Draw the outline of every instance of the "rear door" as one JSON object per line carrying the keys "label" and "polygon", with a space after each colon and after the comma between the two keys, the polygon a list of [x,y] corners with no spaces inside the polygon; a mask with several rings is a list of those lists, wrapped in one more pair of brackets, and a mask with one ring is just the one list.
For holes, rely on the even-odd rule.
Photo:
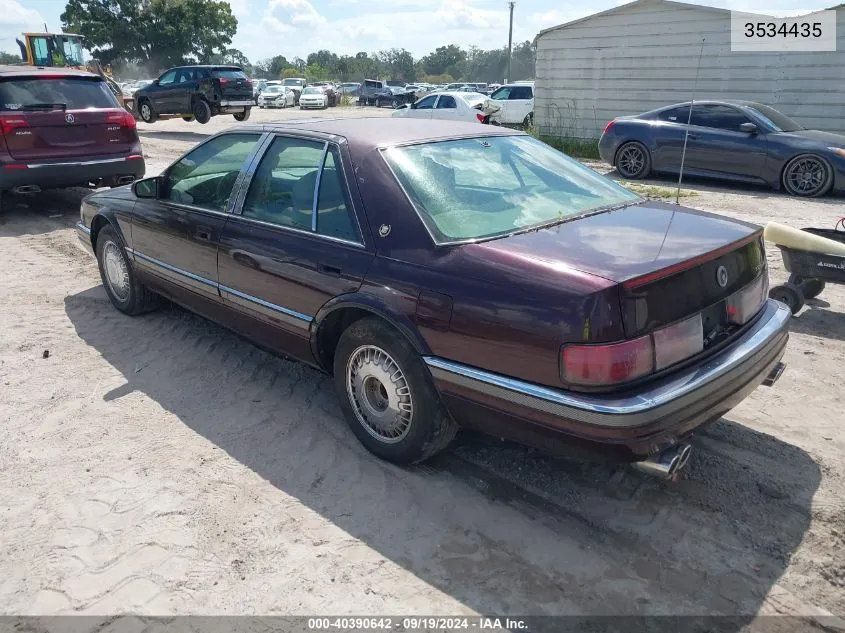
{"label": "rear door", "polygon": [[181,69],[177,72],[171,106],[175,112],[182,113],[187,113],[191,112],[191,98],[199,89],[198,68],[187,67]]}
{"label": "rear door", "polygon": [[105,82],[99,77],[64,75],[32,75],[0,78],[0,125],[7,150],[14,161],[43,160],[128,153],[134,136],[125,111],[121,107]]}
{"label": "rear door", "polygon": [[432,115],[432,119],[447,120],[454,120],[458,119],[458,104],[456,98],[451,95],[440,95]]}

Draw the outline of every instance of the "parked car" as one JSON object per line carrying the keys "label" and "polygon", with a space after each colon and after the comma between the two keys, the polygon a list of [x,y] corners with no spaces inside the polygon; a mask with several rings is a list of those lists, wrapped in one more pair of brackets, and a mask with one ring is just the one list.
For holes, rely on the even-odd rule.
{"label": "parked car", "polygon": [[534,85],[530,82],[519,82],[502,86],[490,94],[491,99],[501,103],[501,110],[490,120],[495,124],[533,126],[534,110]]}
{"label": "parked car", "polygon": [[5,191],[34,192],[49,188],[77,186],[114,186],[127,184],[144,175],[145,165],[134,117],[123,108],[102,77],[92,73],[62,68],[38,68],[30,66],[0,66],[0,196]]}
{"label": "parked car", "polygon": [[257,80],[253,80],[253,99],[255,105],[259,105],[259,98],[262,93],[267,87],[267,81],[263,79],[259,79]]}
{"label": "parked car", "polygon": [[361,84],[356,82],[350,82],[341,84],[341,92],[343,95],[347,95],[351,97],[356,98],[360,95],[361,91]]}
{"label": "parked car", "polygon": [[314,108],[325,109],[329,107],[329,98],[326,92],[322,87],[316,86],[308,86],[302,90],[302,92],[299,98],[299,107],[302,109]]}
{"label": "parked car", "polygon": [[372,80],[368,79],[363,82],[359,99],[359,105],[373,105],[380,107],[383,105],[393,105],[396,100],[394,93],[385,82],[378,80]]}
{"label": "parked car", "polygon": [[442,92],[429,95],[420,99],[412,104],[406,105],[394,111],[392,117],[453,120],[472,122],[488,123],[491,114],[498,109],[498,104],[491,108],[484,107],[488,104],[492,105],[496,102],[490,101],[486,96],[478,93],[456,92]]}
{"label": "parked car", "polygon": [[325,93],[328,99],[328,107],[334,107],[338,105],[339,99],[339,92],[332,82],[315,82],[309,85],[321,88]]}
{"label": "parked car", "polygon": [[248,120],[253,103],[253,85],[241,68],[233,66],[194,65],[171,68],[149,85],[138,90],[135,95],[139,116],[145,123],[153,123],[158,119],[181,117],[187,121],[195,120],[202,124],[208,123],[214,115],[232,114],[237,121]]}
{"label": "parked car", "polygon": [[294,90],[295,94],[295,104],[299,105],[300,96],[303,90],[307,85],[306,79],[302,78],[287,78],[282,80],[281,84],[285,86],[289,87]]}
{"label": "parked car", "polygon": [[599,151],[603,160],[615,166],[624,178],[645,178],[650,172],[679,174],[687,130],[683,174],[767,185],[796,196],[809,197],[845,190],[845,135],[808,129],[769,106],[749,101],[706,100],[695,102],[690,112],[690,102],[671,105],[634,116],[619,117],[607,124],[600,140]]}
{"label": "parked car", "polygon": [[668,203],[648,201],[521,131],[450,121],[411,121],[388,118],[331,119],[286,124],[245,126],[211,136],[158,175],[125,188],[94,194],[83,200],[78,230],[83,243],[96,254],[106,293],[117,310],[134,316],[155,308],[160,294],[234,329],[263,346],[331,373],[343,413],[356,437],[377,456],[400,464],[422,461],[447,446],[461,424],[553,449],[583,444],[669,477],[690,454],[684,439],[701,426],[723,415],[763,382],[771,383],[780,375],[790,316],[787,306],[766,298],[768,275],[761,227]]}
{"label": "parked car", "polygon": [[282,108],[295,106],[296,98],[296,94],[294,90],[288,86],[276,85],[271,85],[266,87],[259,98],[259,108]]}

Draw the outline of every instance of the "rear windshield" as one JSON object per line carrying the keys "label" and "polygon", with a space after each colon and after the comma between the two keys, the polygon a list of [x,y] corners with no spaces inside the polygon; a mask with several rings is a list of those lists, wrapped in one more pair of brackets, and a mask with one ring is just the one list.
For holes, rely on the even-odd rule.
{"label": "rear windshield", "polygon": [[71,77],[51,78],[41,78],[31,77],[0,80],[0,109],[5,111],[27,109],[40,105],[54,105],[63,106],[67,109],[108,108],[120,107],[114,95],[103,80],[96,78]]}
{"label": "rear windshield", "polygon": [[463,139],[384,149],[384,156],[411,199],[435,240],[440,243],[493,238],[536,227],[553,224],[569,218],[639,201],[639,196],[536,139],[523,135],[513,136]]}
{"label": "rear windshield", "polygon": [[246,75],[242,70],[236,69],[213,69],[212,72],[212,76],[216,78],[231,80],[241,80],[246,79]]}

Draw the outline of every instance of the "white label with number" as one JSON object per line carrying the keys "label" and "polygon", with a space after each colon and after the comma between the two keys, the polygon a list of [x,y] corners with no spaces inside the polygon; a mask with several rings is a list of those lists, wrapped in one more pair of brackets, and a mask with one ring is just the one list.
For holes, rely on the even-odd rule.
{"label": "white label with number", "polygon": [[810,51],[829,52],[836,51],[836,10],[826,10],[795,17],[776,18],[764,15],[731,11],[731,50],[735,52],[793,52]]}

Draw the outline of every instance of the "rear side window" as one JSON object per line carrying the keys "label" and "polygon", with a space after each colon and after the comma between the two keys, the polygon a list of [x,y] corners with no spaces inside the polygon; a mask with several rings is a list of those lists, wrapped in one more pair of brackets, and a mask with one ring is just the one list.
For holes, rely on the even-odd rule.
{"label": "rear side window", "polygon": [[437,109],[452,109],[457,108],[457,104],[453,96],[444,95],[440,97],[440,98],[437,104]]}
{"label": "rear side window", "polygon": [[64,105],[65,109],[74,110],[92,108],[115,108],[120,106],[105,82],[100,79],[77,78],[73,77],[53,78],[31,78],[8,79],[0,82],[0,110],[13,111],[28,109],[42,105]]}
{"label": "rear side window", "polygon": [[689,119],[690,111],[689,106],[680,106],[682,107],[673,108],[659,113],[658,118],[663,121],[686,124]]}
{"label": "rear side window", "polygon": [[246,75],[242,70],[236,69],[213,69],[212,72],[212,76],[219,79],[236,80],[241,80],[246,79]]}

